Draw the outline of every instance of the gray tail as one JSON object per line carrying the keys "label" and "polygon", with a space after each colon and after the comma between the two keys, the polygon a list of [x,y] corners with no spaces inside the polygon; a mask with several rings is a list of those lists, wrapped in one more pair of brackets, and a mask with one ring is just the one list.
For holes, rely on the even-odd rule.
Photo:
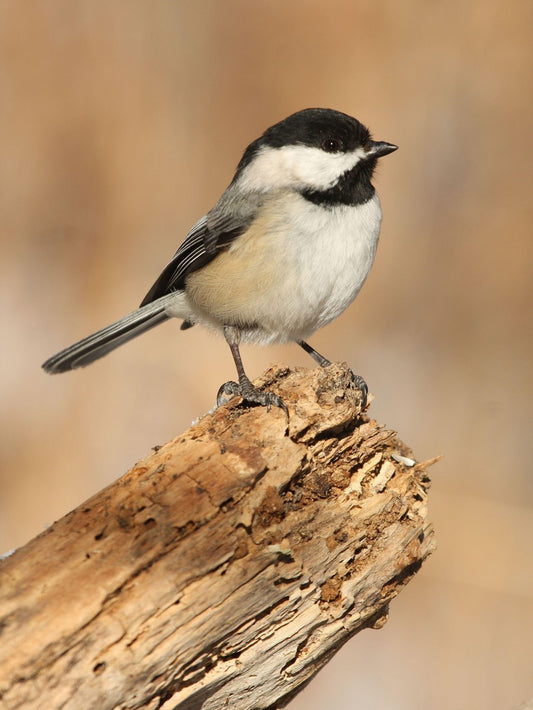
{"label": "gray tail", "polygon": [[161,323],[169,318],[160,302],[154,301],[129,314],[118,321],[102,329],[61,351],[47,360],[42,366],[45,371],[52,374],[68,371],[79,367],[83,367],[102,357],[124,343]]}

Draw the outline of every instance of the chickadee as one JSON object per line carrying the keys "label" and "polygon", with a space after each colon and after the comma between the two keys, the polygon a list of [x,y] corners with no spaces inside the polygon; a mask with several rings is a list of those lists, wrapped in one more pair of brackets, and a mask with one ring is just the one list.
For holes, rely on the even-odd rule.
{"label": "chickadee", "polygon": [[[240,342],[273,343],[296,342],[323,367],[331,363],[307,343],[306,338],[341,314],[357,296],[372,266],[378,241],[381,218],[380,202],[371,181],[378,158],[397,150],[397,145],[372,140],[368,129],[352,117],[334,110],[314,108],[297,112],[269,128],[245,150],[231,182],[214,207],[194,225],[137,310],[49,358],[42,366],[48,373],[57,373],[88,365],[129,340],[172,317],[183,319],[182,330],[198,324],[223,332],[237,367],[238,382],[225,382],[218,391],[217,404],[224,402],[224,395],[238,395],[248,402],[288,409],[278,395],[256,389],[245,373],[239,349]],[[362,377],[353,376],[365,399],[368,390]]]}

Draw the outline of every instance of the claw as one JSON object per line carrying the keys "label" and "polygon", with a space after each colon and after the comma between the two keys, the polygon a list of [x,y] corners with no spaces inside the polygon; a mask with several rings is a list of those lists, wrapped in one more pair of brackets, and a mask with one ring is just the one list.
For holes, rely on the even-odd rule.
{"label": "claw", "polygon": [[240,395],[240,389],[238,383],[233,381],[229,381],[221,385],[217,393],[216,402],[216,406],[219,407],[226,403],[228,400],[224,399],[224,395]]}
{"label": "claw", "polygon": [[272,405],[281,408],[285,413],[288,418],[289,414],[288,409],[286,405],[282,399],[278,396],[273,393],[269,392],[258,392],[263,399],[257,403],[262,404],[266,404],[267,408],[269,412]]}
{"label": "claw", "polygon": [[368,387],[365,381],[361,376],[354,373],[350,369],[352,381],[356,388],[360,391],[362,396],[361,407],[363,408],[366,406],[367,402],[368,391]]}
{"label": "claw", "polygon": [[224,395],[241,396],[244,402],[268,407],[266,411],[270,411],[271,406],[275,406],[280,408],[289,416],[288,408],[282,399],[277,395],[273,393],[260,391],[252,385],[250,381],[244,381],[240,384],[234,381],[230,381],[223,384],[220,388],[217,394],[217,408],[225,403]]}

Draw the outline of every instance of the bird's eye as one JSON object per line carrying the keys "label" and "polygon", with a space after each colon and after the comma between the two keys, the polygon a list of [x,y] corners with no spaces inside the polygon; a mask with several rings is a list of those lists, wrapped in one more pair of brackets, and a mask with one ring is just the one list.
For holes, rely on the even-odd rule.
{"label": "bird's eye", "polygon": [[322,149],[325,151],[330,153],[339,152],[342,148],[341,142],[337,139],[331,138],[326,138],[322,143]]}

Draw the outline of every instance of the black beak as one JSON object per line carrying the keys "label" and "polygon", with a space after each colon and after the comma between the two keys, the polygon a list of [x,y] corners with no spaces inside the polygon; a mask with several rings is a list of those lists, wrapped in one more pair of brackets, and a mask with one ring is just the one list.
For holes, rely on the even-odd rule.
{"label": "black beak", "polygon": [[387,142],[377,141],[370,141],[370,147],[367,151],[367,158],[379,158],[391,153],[397,150],[398,146],[391,144]]}

